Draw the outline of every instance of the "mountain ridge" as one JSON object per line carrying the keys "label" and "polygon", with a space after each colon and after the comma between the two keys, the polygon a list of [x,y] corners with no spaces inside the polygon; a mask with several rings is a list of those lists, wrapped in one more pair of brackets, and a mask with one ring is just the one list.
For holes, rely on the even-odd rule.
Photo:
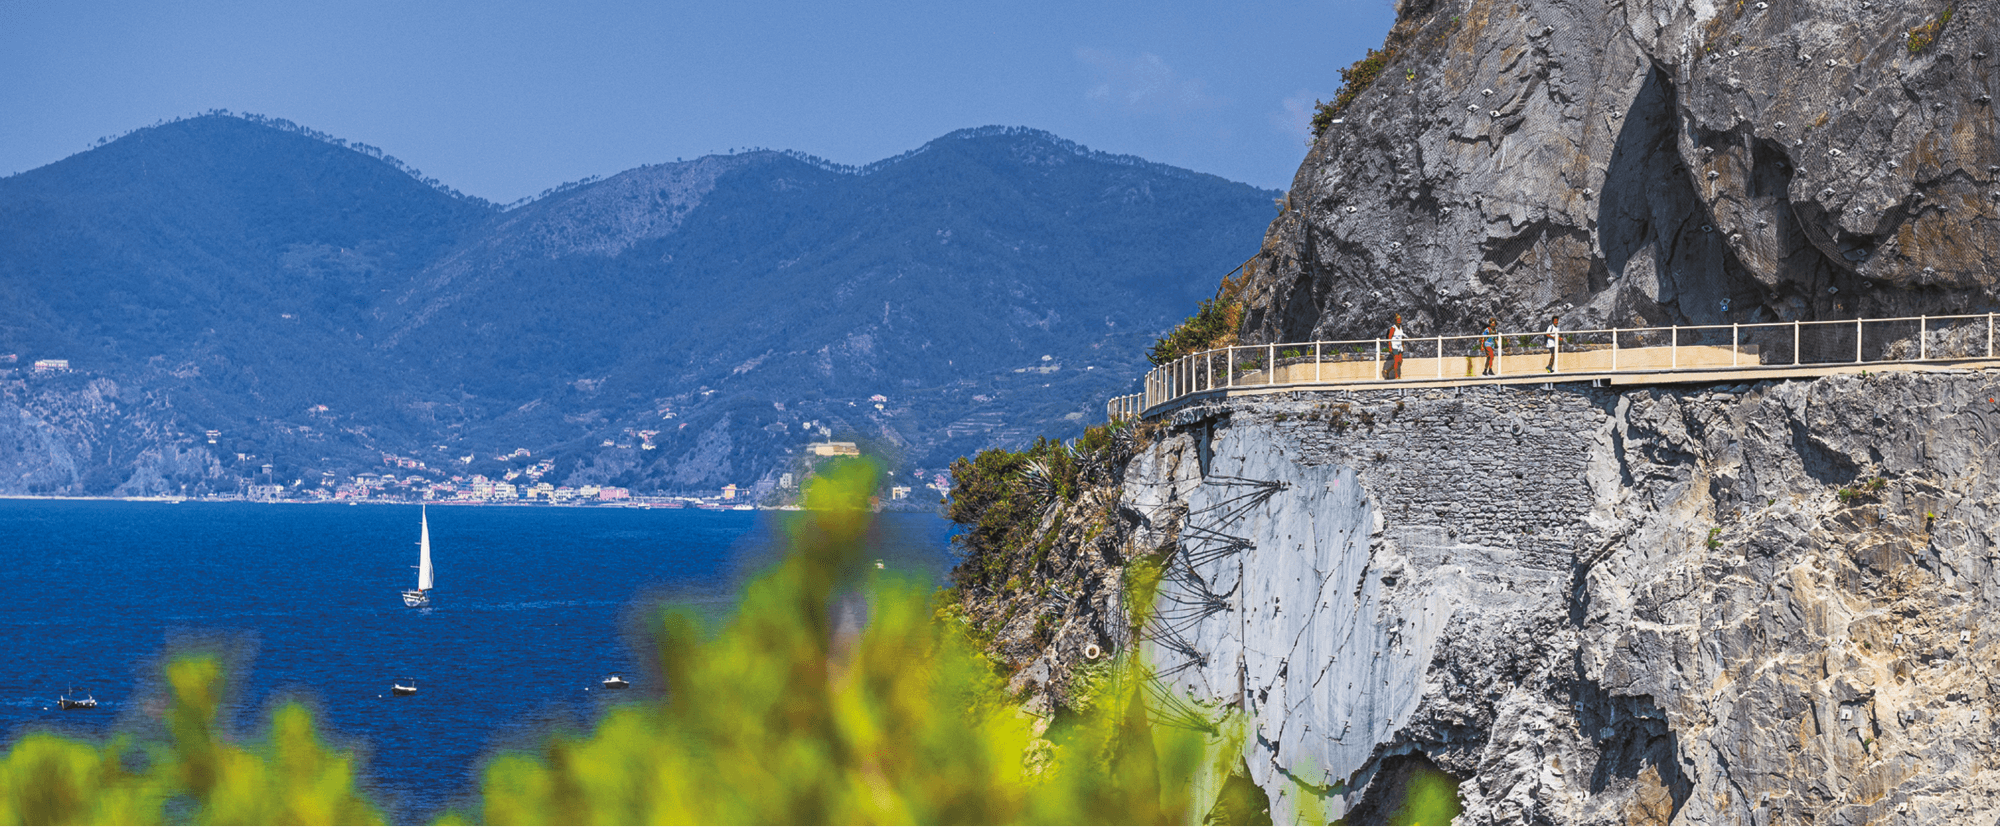
{"label": "mountain ridge", "polygon": [[[133,458],[84,439],[67,458],[30,460],[11,476],[0,459],[0,493],[31,477],[47,493],[99,493],[143,477],[145,493],[240,488],[269,462],[274,482],[347,476],[392,454],[458,473],[498,473],[525,462],[493,459],[521,448],[558,466],[549,474],[684,494],[778,479],[807,441],[841,435],[876,443],[914,473],[991,442],[1078,431],[1097,406],[1081,401],[1124,390],[1138,373],[1143,345],[1205,295],[1208,282],[1246,255],[1276,193],[1138,159],[1096,152],[1036,129],[981,126],[850,172],[788,152],[761,151],[644,166],[561,188],[510,209],[455,194],[372,149],[300,127],[214,114],[151,127],[39,169],[0,179],[1,353],[70,359],[80,372],[109,380],[167,421],[174,455],[211,450],[217,460],[194,480],[140,471]],[[35,376],[17,366],[13,393],[32,421]]]}

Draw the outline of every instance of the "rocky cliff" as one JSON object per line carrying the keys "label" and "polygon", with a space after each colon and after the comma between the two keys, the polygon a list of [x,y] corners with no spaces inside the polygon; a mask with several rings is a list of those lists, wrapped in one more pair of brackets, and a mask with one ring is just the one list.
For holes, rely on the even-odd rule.
{"label": "rocky cliff", "polygon": [[[1037,551],[1004,587],[965,596],[1033,709],[1088,701],[1064,687],[1089,671],[1078,645],[1140,646],[1168,693],[1194,702],[1167,715],[1183,724],[1246,721],[1243,772],[1265,792],[1280,823],[1317,812],[1382,824],[1412,773],[1437,767],[1461,781],[1462,822],[1779,823],[1986,822],[1997,818],[1993,608],[2000,541],[2000,381],[1988,370],[1917,370],[1750,384],[1611,388],[1566,385],[1296,393],[1197,405],[1143,426],[1140,446],[1090,508],[1046,516],[1030,535]],[[1259,254],[1223,292],[1244,302],[1244,342],[1370,337],[1400,311],[1418,335],[1472,333],[1491,315],[1520,330],[1560,312],[1572,327],[1831,319],[1974,312],[2000,308],[2000,141],[1992,96],[2000,82],[2000,3],[1975,2],[1629,2],[1405,0],[1383,50],[1350,68]],[[1111,584],[1153,565],[1164,575],[1147,611],[1124,615]]]}
{"label": "rocky cliff", "polygon": [[[1233,715],[1248,723],[1244,772],[1266,792],[1280,824],[1306,811],[1378,820],[1393,809],[1402,777],[1433,765],[1459,779],[1464,822],[1769,823],[1988,822],[1999,816],[1996,706],[1995,556],[2000,554],[2000,382],[1988,373],[1939,370],[1702,388],[1479,387],[1378,394],[1304,393],[1188,409],[1163,425],[1123,468],[1115,499],[1065,513],[1115,515],[1094,531],[1051,514],[1037,530],[1042,574],[1020,573],[1012,591],[970,602],[1013,610],[985,615],[1032,708],[1058,708],[1073,699],[1060,687],[1088,669],[1083,646],[1140,645],[1173,695],[1193,698],[1197,726]],[[1121,628],[1116,577],[1146,559],[1164,559],[1164,578],[1142,629]]]}
{"label": "rocky cliff", "polygon": [[1419,334],[1475,331],[1492,314],[1516,327],[1563,312],[1580,325],[1639,325],[1886,316],[1993,309],[2000,280],[2000,142],[1992,96],[2000,90],[2000,4],[1991,0],[1662,2],[1405,0],[1384,50],[1351,70],[1348,92],[1330,108],[1245,286],[1247,340],[1286,341],[1375,335],[1394,311],[1408,315]]}
{"label": "rocky cliff", "polygon": [[[123,386],[104,376],[64,373],[45,375],[13,368],[0,368],[0,494],[155,496],[197,495],[238,490],[246,481],[231,473],[218,458],[219,451],[187,431],[183,417],[161,393]],[[255,466],[246,462],[235,472],[248,478]]]}

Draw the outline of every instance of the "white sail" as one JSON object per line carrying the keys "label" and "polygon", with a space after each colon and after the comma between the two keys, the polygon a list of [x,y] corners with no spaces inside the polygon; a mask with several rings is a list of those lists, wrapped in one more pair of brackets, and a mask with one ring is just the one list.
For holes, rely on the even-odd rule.
{"label": "white sail", "polygon": [[426,510],[423,515],[420,544],[420,558],[417,589],[421,591],[427,591],[433,588],[433,572]]}

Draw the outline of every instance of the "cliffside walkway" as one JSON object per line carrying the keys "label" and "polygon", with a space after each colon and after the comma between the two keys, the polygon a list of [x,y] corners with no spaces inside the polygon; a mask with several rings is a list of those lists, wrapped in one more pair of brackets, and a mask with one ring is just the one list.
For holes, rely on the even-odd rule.
{"label": "cliffside walkway", "polygon": [[1549,353],[1543,332],[1502,332],[1493,376],[1481,376],[1486,361],[1480,346],[1486,335],[1406,337],[1401,379],[1381,379],[1390,348],[1387,338],[1224,347],[1191,354],[1148,371],[1142,392],[1109,399],[1106,413],[1112,420],[1155,417],[1192,402],[1300,390],[1381,390],[1491,384],[1536,384],[1587,381],[1616,385],[1737,382],[1875,371],[2000,368],[1996,347],[1996,314],[1562,331],[1556,350],[1556,371],[1548,372]]}

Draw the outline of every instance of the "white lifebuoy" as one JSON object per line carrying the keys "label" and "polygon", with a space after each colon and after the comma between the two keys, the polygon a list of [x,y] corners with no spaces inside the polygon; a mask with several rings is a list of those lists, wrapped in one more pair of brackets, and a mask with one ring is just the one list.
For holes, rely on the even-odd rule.
{"label": "white lifebuoy", "polygon": [[1101,651],[1099,647],[1095,644],[1087,644],[1083,650],[1083,654],[1086,659],[1094,661],[1100,657]]}

